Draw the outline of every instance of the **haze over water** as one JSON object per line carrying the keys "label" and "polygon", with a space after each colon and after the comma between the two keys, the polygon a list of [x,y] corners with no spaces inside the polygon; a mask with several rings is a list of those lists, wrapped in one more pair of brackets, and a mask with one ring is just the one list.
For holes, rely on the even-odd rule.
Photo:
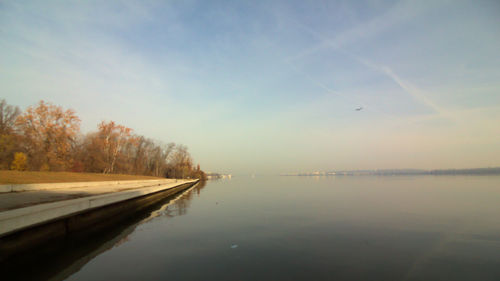
{"label": "haze over water", "polygon": [[[238,177],[230,180],[210,181],[201,189],[193,189],[168,205],[161,206],[145,221],[133,224],[100,251],[90,254],[71,267],[58,268],[59,277],[68,277],[60,272],[70,272],[69,280],[339,280],[498,280],[500,276],[500,226],[499,222],[500,176],[406,176],[276,177]],[[95,241],[88,244],[96,248]]]}

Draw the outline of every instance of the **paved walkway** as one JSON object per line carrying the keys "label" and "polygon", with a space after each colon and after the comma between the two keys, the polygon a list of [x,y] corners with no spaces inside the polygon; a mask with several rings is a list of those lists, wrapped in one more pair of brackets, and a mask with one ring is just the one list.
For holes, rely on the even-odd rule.
{"label": "paved walkway", "polygon": [[[135,183],[133,184],[122,184],[118,185],[114,184],[98,186],[77,187],[65,188],[50,190],[43,190],[16,192],[0,193],[0,212],[3,211],[35,205],[45,203],[53,202],[98,195],[128,190],[139,189],[157,185],[157,183],[152,184],[144,183]],[[175,183],[175,179],[170,181]]]}

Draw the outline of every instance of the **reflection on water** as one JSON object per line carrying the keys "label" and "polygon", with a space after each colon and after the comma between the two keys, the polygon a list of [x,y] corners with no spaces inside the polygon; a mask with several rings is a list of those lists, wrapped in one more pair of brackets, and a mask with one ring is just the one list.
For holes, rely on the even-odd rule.
{"label": "reflection on water", "polygon": [[114,225],[100,232],[90,234],[90,237],[68,237],[65,241],[61,241],[54,243],[25,255],[22,259],[12,261],[1,265],[0,270],[8,280],[63,280],[72,274],[76,272],[95,257],[113,248],[125,243],[129,240],[129,236],[141,224],[147,223],[156,217],[162,216],[171,217],[180,216],[186,214],[191,201],[195,195],[199,196],[201,191],[205,186],[206,182],[199,182],[199,183],[177,194],[170,196],[135,214],[131,217],[124,221],[120,221],[118,225]]}
{"label": "reflection on water", "polygon": [[354,176],[350,177],[240,177],[225,181],[208,182],[202,193],[196,188],[175,199],[159,204],[134,222],[107,232],[89,242],[66,245],[61,254],[51,259],[59,264],[38,269],[38,277],[74,280],[344,280],[500,280],[500,176]]}
{"label": "reflection on water", "polygon": [[206,186],[206,182],[201,182],[196,185],[180,193],[173,196],[158,209],[152,212],[149,216],[138,223],[139,224],[145,223],[151,220],[156,217],[161,216],[172,217],[184,215],[186,214],[189,207],[190,203],[193,198],[195,193],[198,197],[200,195],[200,191]]}

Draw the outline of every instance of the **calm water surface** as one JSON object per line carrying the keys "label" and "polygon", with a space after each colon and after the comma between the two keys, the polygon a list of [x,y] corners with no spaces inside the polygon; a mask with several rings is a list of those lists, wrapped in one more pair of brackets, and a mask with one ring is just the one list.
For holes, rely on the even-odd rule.
{"label": "calm water surface", "polygon": [[58,269],[54,279],[83,280],[370,280],[500,280],[500,176],[405,176],[383,177],[368,176],[354,177],[277,177],[236,177],[230,180],[209,181],[204,187],[191,189],[174,199],[166,202],[140,220],[120,229],[91,252]]}

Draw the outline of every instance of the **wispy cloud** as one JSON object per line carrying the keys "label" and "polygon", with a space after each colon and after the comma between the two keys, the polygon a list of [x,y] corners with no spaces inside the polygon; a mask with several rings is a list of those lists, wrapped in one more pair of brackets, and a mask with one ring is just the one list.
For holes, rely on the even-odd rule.
{"label": "wispy cloud", "polygon": [[321,43],[313,46],[287,58],[288,61],[297,60],[310,55],[325,48],[331,48],[338,49],[352,45],[357,44],[364,39],[368,39],[374,37],[383,32],[403,22],[408,21],[429,10],[434,7],[444,5],[448,1],[440,1],[426,2],[411,0],[396,1],[395,4],[383,13],[371,19],[361,22],[354,26],[339,32],[330,38],[322,35],[317,31],[297,21],[292,19],[299,27],[308,32],[321,39]]}
{"label": "wispy cloud", "polygon": [[[408,94],[434,111],[439,117],[452,118],[448,111],[434,102],[424,91],[408,81],[403,79],[388,66],[376,63],[353,53],[346,47],[350,44],[356,44],[359,40],[376,35],[404,21],[410,20],[431,7],[419,4],[415,1],[399,1],[393,7],[383,14],[367,22],[362,23],[353,28],[343,31],[331,38],[329,38],[320,32],[301,23],[295,22],[300,28],[320,40],[319,44],[284,59],[290,65],[294,66],[294,61],[305,58],[321,50],[326,49],[336,52],[338,52],[355,60],[363,65],[384,75],[395,83]],[[339,95],[327,87],[315,80],[305,73],[302,73],[306,78],[327,91]],[[384,114],[381,110],[377,112]],[[297,67],[293,68],[298,71]]]}

